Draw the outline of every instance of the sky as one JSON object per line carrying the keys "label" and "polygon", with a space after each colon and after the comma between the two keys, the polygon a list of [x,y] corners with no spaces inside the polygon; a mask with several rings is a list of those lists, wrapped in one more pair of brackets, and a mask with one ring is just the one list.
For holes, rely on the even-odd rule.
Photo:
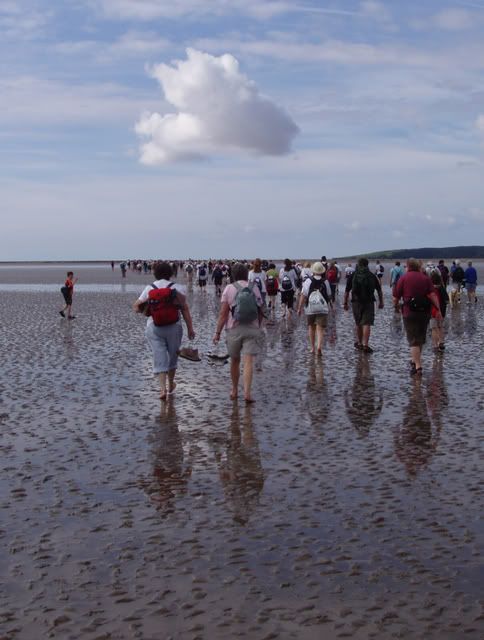
{"label": "sky", "polygon": [[83,260],[137,257],[292,257],[341,256],[394,248],[484,244],[484,0],[391,0],[0,0],[0,260]]}

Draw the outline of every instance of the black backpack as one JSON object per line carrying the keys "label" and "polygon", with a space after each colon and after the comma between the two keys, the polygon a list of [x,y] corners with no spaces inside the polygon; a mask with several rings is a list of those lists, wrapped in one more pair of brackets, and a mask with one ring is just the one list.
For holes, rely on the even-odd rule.
{"label": "black backpack", "polygon": [[375,282],[375,278],[368,268],[357,267],[353,275],[352,284],[352,289],[353,295],[358,302],[365,303],[374,302]]}

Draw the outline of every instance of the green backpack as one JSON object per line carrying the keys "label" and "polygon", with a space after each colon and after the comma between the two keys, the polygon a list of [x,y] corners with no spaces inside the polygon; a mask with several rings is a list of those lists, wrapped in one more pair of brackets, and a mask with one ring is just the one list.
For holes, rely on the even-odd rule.
{"label": "green backpack", "polygon": [[232,310],[233,318],[240,324],[251,324],[253,321],[258,319],[258,307],[256,298],[252,288],[252,283],[245,287],[241,286],[237,281],[233,284],[237,288],[237,293],[235,299],[235,304]]}
{"label": "green backpack", "polygon": [[365,303],[374,302],[375,278],[368,268],[357,267],[353,276],[352,285],[352,289],[353,295],[358,302]]}

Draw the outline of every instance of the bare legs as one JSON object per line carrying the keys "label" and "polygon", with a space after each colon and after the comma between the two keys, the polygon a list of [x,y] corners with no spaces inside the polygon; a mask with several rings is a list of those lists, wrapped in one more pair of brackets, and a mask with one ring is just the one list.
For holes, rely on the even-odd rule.
{"label": "bare legs", "polygon": [[322,352],[322,348],[324,337],[324,329],[321,325],[315,324],[308,326],[308,335],[310,346],[310,352],[314,353],[316,345],[316,353],[321,356]]}
{"label": "bare legs", "polygon": [[166,400],[168,394],[173,393],[176,387],[174,380],[176,372],[176,369],[172,369],[167,372],[162,372],[159,374],[160,386],[160,400]]}
{"label": "bare legs", "polygon": [[[254,401],[251,395],[251,389],[253,376],[254,356],[250,354],[243,355],[244,366],[243,371],[244,398],[247,403],[252,403]],[[231,373],[232,389],[230,397],[233,400],[237,399],[238,395],[238,387],[240,376],[240,370],[241,358],[231,358],[230,367],[231,365]]]}
{"label": "bare legs", "polygon": [[418,371],[422,369],[421,357],[422,347],[421,345],[417,346],[414,346],[410,347],[411,360],[414,364],[415,366],[415,370]]}
{"label": "bare legs", "polygon": [[366,325],[362,326],[356,325],[356,331],[357,341],[359,345],[368,346],[371,330],[371,325]]}

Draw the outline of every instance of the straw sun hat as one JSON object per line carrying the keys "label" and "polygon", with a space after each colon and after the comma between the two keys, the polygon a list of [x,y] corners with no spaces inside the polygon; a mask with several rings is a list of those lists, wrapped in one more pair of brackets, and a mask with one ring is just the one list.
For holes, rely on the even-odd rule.
{"label": "straw sun hat", "polygon": [[321,262],[316,262],[312,265],[311,270],[314,275],[323,275],[325,272],[325,268]]}

